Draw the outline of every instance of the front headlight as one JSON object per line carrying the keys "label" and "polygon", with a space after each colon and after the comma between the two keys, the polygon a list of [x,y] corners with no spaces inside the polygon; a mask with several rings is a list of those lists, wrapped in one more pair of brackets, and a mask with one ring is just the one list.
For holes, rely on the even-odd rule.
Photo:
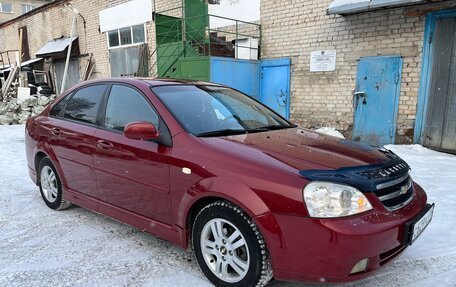
{"label": "front headlight", "polygon": [[304,201],[311,217],[324,218],[330,218],[347,216],[367,211],[372,209],[372,206],[365,196],[358,189],[346,185],[327,182],[311,182],[305,186],[303,193]]}

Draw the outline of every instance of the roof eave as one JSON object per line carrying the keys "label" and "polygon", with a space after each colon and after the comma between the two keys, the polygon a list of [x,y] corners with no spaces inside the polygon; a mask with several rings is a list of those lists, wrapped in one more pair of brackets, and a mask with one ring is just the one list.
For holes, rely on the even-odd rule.
{"label": "roof eave", "polygon": [[367,12],[383,9],[393,8],[397,8],[412,5],[421,4],[428,1],[422,0],[398,0],[394,1],[388,0],[377,0],[373,5],[371,1],[353,3],[332,7],[331,6],[327,10],[327,15],[346,15]]}

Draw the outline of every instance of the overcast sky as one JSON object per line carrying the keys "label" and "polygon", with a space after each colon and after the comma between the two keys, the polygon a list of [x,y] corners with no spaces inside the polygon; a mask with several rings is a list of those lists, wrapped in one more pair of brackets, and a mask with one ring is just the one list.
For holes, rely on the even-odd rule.
{"label": "overcast sky", "polygon": [[[245,21],[252,22],[256,21],[260,19],[260,0],[220,0],[220,5],[209,5],[209,14],[216,15],[239,20]],[[221,27],[222,26],[235,25],[235,22],[226,20],[218,19],[214,17],[211,17],[211,28]]]}

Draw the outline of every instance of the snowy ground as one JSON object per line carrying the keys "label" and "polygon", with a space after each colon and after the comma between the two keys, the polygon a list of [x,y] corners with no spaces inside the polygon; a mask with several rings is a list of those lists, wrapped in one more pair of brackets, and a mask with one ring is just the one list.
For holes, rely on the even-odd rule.
{"label": "snowy ground", "polygon": [[[210,286],[200,271],[195,260],[188,252],[138,230],[78,207],[59,212],[48,209],[42,201],[37,188],[28,177],[24,151],[23,126],[0,126],[0,286],[169,286],[173,287],[186,286]],[[431,151],[419,146],[388,146],[411,164],[413,178],[427,190],[430,201],[436,203],[434,218],[429,227],[414,245],[406,251],[402,257],[369,279],[344,286],[456,286],[456,156]],[[297,287],[306,285],[294,283],[272,282],[271,287]]]}

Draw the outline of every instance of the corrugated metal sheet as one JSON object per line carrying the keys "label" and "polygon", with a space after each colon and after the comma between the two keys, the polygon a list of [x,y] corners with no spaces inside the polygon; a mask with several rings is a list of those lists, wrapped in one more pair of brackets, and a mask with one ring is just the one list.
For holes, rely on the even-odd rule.
{"label": "corrugated metal sheet", "polygon": [[339,14],[341,15],[355,13],[389,7],[405,5],[416,4],[422,3],[427,1],[421,0],[334,0],[330,5],[327,10],[327,14]]}
{"label": "corrugated metal sheet", "polygon": [[[43,60],[43,58],[34,58],[36,59],[32,59],[21,63],[21,67],[23,67],[39,61]],[[2,67],[0,67],[0,71],[1,70],[4,72],[10,71],[11,69],[12,68],[8,65],[5,66],[6,69],[2,70]]]}
{"label": "corrugated metal sheet", "polygon": [[424,131],[423,144],[428,147],[445,150],[456,151],[456,18],[452,17],[437,19],[436,24],[434,40],[434,53],[432,57],[432,69],[430,83],[428,106]]}
{"label": "corrugated metal sheet", "polygon": [[[69,63],[67,77],[65,83],[65,90],[69,89],[70,88],[79,82],[80,82],[80,76],[79,65],[77,60],[71,60]],[[60,91],[64,72],[65,65],[65,61],[56,61],[55,63],[54,61],[55,69],[55,77],[56,77],[55,81],[57,88],[56,86],[56,91]]]}
{"label": "corrugated metal sheet", "polygon": [[[67,37],[69,38],[63,38],[49,42],[41,48],[40,48],[36,54],[37,56],[49,54],[58,53],[63,52],[69,45],[69,39],[71,38]],[[76,36],[72,38],[72,41],[74,41],[79,37],[77,36]]]}

